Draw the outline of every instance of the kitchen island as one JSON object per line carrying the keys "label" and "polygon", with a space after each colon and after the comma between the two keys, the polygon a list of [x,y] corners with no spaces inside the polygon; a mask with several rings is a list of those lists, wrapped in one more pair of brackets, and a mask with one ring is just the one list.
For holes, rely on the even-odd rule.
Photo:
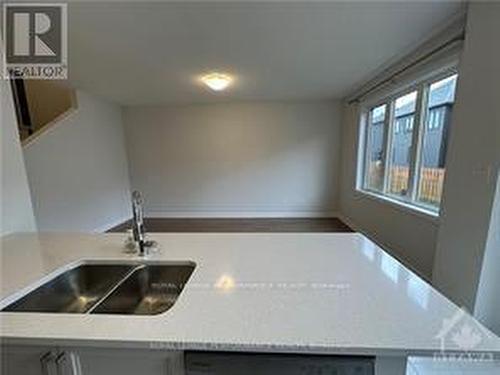
{"label": "kitchen island", "polygon": [[[45,353],[71,353],[68,357],[59,357],[74,369],[77,354],[79,367],[85,369],[111,358],[122,366],[119,371],[124,374],[140,361],[150,361],[151,366],[140,365],[142,375],[157,374],[156,369],[167,367],[167,373],[182,373],[184,367],[182,354],[187,351],[315,354],[374,357],[376,374],[402,373],[407,355],[432,356],[465,352],[464,348],[451,339],[452,330],[461,326],[473,327],[482,339],[466,351],[468,355],[487,355],[496,358],[500,355],[500,339],[447,299],[426,282],[360,233],[308,234],[171,234],[149,235],[160,244],[160,251],[149,255],[146,262],[193,262],[196,267],[174,306],[160,315],[131,315],[9,312],[0,312],[3,353],[14,367],[15,358],[38,358]],[[125,234],[18,234],[1,237],[1,309],[66,270],[84,262],[124,263],[145,261],[124,251]]]}

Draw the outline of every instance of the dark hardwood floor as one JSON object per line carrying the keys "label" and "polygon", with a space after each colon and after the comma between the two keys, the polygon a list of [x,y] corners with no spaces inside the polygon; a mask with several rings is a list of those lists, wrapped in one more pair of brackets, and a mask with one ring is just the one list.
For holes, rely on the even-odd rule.
{"label": "dark hardwood floor", "polygon": [[[222,218],[145,218],[145,227],[147,232],[352,232],[353,230],[340,220],[336,218]],[[125,232],[130,226],[130,220],[109,230],[108,232]]]}

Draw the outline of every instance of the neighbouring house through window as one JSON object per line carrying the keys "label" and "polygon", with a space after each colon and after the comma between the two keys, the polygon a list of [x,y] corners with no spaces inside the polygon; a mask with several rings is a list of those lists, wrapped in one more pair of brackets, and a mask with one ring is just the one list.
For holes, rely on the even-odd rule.
{"label": "neighbouring house through window", "polygon": [[448,143],[451,115],[453,108],[458,73],[453,72],[428,79],[385,99],[380,100],[377,105],[366,108],[363,112],[364,139],[362,149],[362,171],[358,185],[361,190],[386,197],[435,212],[439,211],[445,172],[445,159]]}

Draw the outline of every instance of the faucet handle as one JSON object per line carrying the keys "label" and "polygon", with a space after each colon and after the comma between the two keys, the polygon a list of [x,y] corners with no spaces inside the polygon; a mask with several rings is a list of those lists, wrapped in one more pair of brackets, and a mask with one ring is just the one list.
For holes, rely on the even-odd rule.
{"label": "faucet handle", "polygon": [[144,246],[146,254],[147,255],[149,255],[151,253],[155,253],[159,252],[160,248],[160,247],[157,241],[151,240],[147,240],[146,242],[145,240]]}
{"label": "faucet handle", "polygon": [[127,253],[136,253],[137,251],[136,244],[134,240],[133,233],[132,229],[127,229],[126,234],[127,232],[127,238],[125,239],[124,246],[124,252]]}

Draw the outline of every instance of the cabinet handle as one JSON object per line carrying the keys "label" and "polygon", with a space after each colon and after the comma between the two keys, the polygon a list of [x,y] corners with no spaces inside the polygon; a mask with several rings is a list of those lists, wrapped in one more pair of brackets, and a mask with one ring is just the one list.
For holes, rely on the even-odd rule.
{"label": "cabinet handle", "polygon": [[53,352],[51,351],[50,351],[46,353],[40,358],[41,369],[43,375],[50,375],[49,372],[49,361],[51,361],[53,360],[55,356]]}
{"label": "cabinet handle", "polygon": [[[77,353],[64,351],[56,357],[55,362],[57,366],[57,375],[82,375],[81,365],[79,357]],[[64,366],[68,359],[69,359],[69,366]],[[69,374],[65,371],[66,369],[70,371]]]}
{"label": "cabinet handle", "polygon": [[80,358],[78,354],[74,352],[70,352],[70,358],[72,373],[72,375],[82,375],[82,372]]}
{"label": "cabinet handle", "polygon": [[65,362],[66,358],[66,354],[65,352],[61,352],[55,359],[56,366],[57,370],[57,375],[64,375],[64,371],[63,364]]}

